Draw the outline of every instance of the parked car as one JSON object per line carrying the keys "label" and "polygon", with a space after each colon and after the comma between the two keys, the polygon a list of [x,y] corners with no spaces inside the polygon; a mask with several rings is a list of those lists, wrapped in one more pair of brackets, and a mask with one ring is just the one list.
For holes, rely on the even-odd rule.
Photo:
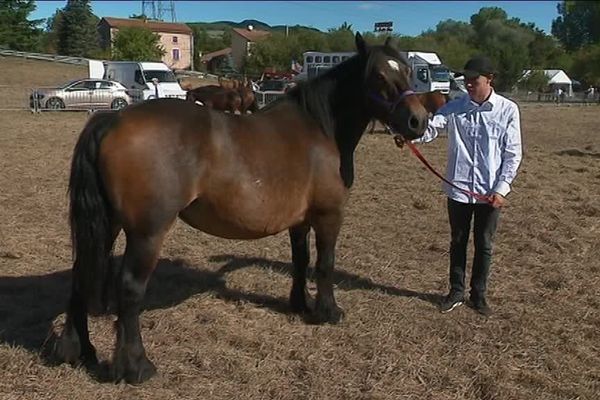
{"label": "parked car", "polygon": [[36,89],[30,97],[30,106],[34,109],[34,97],[37,101],[37,108],[57,110],[64,109],[83,109],[85,110],[107,108],[118,110],[123,108],[132,103],[131,97],[129,95],[126,88],[118,82],[108,80],[96,79],[83,79],[70,82],[58,88],[44,88]]}

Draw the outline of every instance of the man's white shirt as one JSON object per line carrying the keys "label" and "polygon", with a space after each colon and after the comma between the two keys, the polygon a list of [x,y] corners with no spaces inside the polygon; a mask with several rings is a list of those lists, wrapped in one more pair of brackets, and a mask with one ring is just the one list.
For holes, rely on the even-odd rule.
{"label": "man's white shirt", "polygon": [[[500,194],[505,197],[510,191],[512,182],[515,177],[522,158],[522,146],[519,108],[514,102],[492,91],[488,99],[480,105],[472,101],[468,95],[452,101],[440,108],[430,120],[424,136],[414,142],[428,143],[445,132],[448,137],[448,155],[446,177],[449,181],[461,188],[484,195]],[[451,199],[465,203],[474,203],[478,201],[464,193],[444,183],[444,190]]]}

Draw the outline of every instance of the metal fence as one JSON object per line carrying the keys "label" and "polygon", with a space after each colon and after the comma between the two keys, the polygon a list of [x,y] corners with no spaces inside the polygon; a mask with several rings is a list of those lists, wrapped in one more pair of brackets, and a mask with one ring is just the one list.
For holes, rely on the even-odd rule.
{"label": "metal fence", "polygon": [[574,92],[571,96],[565,95],[557,97],[554,93],[549,93],[525,91],[517,91],[509,93],[502,94],[519,102],[549,103],[562,104],[569,104],[588,105],[600,103],[600,98],[597,93],[591,94],[583,92]]}
{"label": "metal fence", "polygon": [[30,102],[32,98],[32,89],[19,86],[14,86],[0,85],[0,110],[3,111],[31,110],[33,113],[33,104]]}
{"label": "metal fence", "polygon": [[79,65],[88,65],[88,58],[78,57],[64,56],[52,54],[26,52],[4,49],[0,49],[0,55],[5,56],[10,56],[21,57],[27,59],[34,59],[48,61]]}

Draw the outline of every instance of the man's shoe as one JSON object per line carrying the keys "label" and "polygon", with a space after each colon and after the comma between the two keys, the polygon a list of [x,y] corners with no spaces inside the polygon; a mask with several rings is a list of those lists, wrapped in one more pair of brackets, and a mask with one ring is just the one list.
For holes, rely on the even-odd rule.
{"label": "man's shoe", "polygon": [[447,313],[451,311],[457,307],[463,304],[464,300],[464,294],[459,292],[455,292],[451,291],[443,300],[440,305],[440,311],[443,313]]}
{"label": "man's shoe", "polygon": [[493,312],[491,308],[487,303],[486,299],[483,297],[480,298],[471,296],[470,301],[472,308],[480,314],[487,317],[492,316]]}

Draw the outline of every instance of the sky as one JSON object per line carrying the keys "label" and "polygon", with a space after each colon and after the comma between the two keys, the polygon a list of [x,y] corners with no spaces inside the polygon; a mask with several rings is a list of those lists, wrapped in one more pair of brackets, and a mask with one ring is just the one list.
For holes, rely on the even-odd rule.
{"label": "sky", "polygon": [[[301,25],[313,27],[323,31],[340,26],[344,22],[351,24],[353,29],[363,32],[372,31],[375,22],[393,21],[394,34],[415,36],[429,29],[434,29],[438,22],[447,19],[451,19],[468,22],[471,16],[481,8],[495,6],[503,8],[510,17],[516,17],[525,22],[531,22],[550,34],[552,20],[558,16],[557,9],[558,1],[174,1],[176,22],[209,22],[223,20],[238,22],[248,19],[255,19],[271,25]],[[141,14],[143,1],[92,1],[92,11],[99,17],[109,16],[126,18],[133,14]],[[65,6],[66,1],[38,1],[36,11],[30,15],[30,19],[49,18],[57,9]],[[162,5],[168,5],[170,1],[162,1]]]}

